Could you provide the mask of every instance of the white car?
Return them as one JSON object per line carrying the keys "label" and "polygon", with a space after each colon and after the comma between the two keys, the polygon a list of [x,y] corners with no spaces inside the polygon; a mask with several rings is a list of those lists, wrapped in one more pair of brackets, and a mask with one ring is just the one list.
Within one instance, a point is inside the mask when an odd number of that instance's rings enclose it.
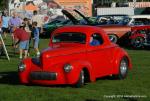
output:
{"label": "white car", "polygon": [[129,16],[129,20],[128,25],[131,26],[145,25],[150,25],[150,15],[132,15],[134,16]]}

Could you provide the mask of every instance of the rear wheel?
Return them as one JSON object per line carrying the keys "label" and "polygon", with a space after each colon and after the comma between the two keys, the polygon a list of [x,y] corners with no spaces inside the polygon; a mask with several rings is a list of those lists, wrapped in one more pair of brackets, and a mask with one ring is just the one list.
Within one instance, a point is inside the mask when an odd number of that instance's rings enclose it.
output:
{"label": "rear wheel", "polygon": [[76,84],[77,89],[78,88],[84,86],[85,82],[85,77],[83,69],[80,73],[79,79],[78,80]]}
{"label": "rear wheel", "polygon": [[144,43],[144,38],[139,36],[133,39],[131,39],[131,45],[135,48],[142,48]]}
{"label": "rear wheel", "polygon": [[125,57],[121,59],[119,67],[119,72],[117,76],[118,79],[122,79],[126,78],[128,70],[128,61],[126,57]]}
{"label": "rear wheel", "polygon": [[114,43],[117,43],[118,39],[118,37],[114,34],[110,34],[109,37],[110,41]]}

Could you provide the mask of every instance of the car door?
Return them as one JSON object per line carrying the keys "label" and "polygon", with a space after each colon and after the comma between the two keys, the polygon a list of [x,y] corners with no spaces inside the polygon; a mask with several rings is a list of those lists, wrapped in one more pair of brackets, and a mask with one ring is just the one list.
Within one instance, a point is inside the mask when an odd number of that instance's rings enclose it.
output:
{"label": "car door", "polygon": [[99,44],[91,44],[91,41],[90,42],[89,40],[89,45],[87,49],[87,58],[90,63],[91,63],[93,70],[94,73],[96,77],[104,76],[109,74],[111,71],[111,57],[112,59],[111,52],[111,47],[110,49],[109,45],[106,44],[105,41],[102,36],[98,33],[95,33],[91,35],[90,40],[91,40],[91,38],[92,36],[94,40],[95,38],[98,42],[99,40]]}

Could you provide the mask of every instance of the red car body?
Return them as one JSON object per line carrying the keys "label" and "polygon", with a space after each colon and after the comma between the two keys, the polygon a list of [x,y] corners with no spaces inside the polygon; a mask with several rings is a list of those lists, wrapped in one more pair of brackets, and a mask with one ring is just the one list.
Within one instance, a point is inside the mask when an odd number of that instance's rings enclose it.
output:
{"label": "red car body", "polygon": [[[79,26],[69,26],[61,27],[55,30],[52,34],[52,38],[50,39],[50,43],[48,48],[42,51],[39,59],[29,58],[23,60],[19,66],[19,75],[21,83],[25,84],[30,83],[46,85],[67,84],[78,84],[81,78],[82,79],[81,75],[81,71],[84,71],[84,75],[83,79],[88,77],[89,81],[95,81],[96,79],[97,78],[109,75],[119,75],[120,71],[119,67],[120,67],[121,60],[125,58],[127,63],[127,68],[125,69],[131,69],[132,65],[131,66],[131,61],[127,53],[121,48],[117,45],[113,43],[111,43],[107,35],[101,28],[92,26],[82,26],[77,25]],[[57,34],[65,33],[63,32],[67,33],[69,32],[82,33],[86,36],[85,41],[85,43],[67,42],[59,42],[55,43],[52,41],[54,36]],[[90,38],[93,33],[98,33],[102,38],[103,42],[101,45],[93,46],[90,45]],[[68,65],[68,68],[64,68],[67,67]]]}

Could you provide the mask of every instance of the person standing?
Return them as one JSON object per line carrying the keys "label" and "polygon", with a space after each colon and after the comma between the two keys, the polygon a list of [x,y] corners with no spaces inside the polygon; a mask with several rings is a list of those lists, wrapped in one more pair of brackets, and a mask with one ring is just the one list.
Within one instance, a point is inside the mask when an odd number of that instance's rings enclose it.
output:
{"label": "person standing", "polygon": [[13,12],[13,14],[9,21],[10,32],[12,36],[12,44],[14,44],[14,39],[13,30],[11,30],[15,27],[19,28],[19,27],[22,23],[20,18],[18,16],[17,12]]}
{"label": "person standing", "polygon": [[19,18],[17,13],[15,12],[13,12],[13,16],[10,18],[9,23],[10,28],[16,27],[20,28],[19,27],[22,23],[20,18]]}
{"label": "person standing", "polygon": [[22,59],[23,59],[23,55],[22,57],[24,51],[24,58],[27,58],[29,45],[29,40],[30,36],[29,38],[29,33],[28,33],[22,28],[18,28],[14,26],[12,29],[13,30],[14,38],[15,41],[14,48],[16,48],[16,45],[19,44],[19,54],[20,54],[19,58]]}
{"label": "person standing", "polygon": [[40,34],[42,31],[42,27],[44,22],[42,17],[39,15],[38,15],[37,11],[33,11],[33,15],[31,21],[33,22],[31,23],[36,22],[37,22],[37,26],[39,30]]}
{"label": "person standing", "polygon": [[32,26],[30,23],[29,19],[28,18],[24,18],[23,21],[23,23],[22,23],[24,27],[24,30],[28,33],[30,38],[29,39],[29,43],[28,56],[31,54],[29,54],[30,52],[30,45],[31,41],[32,37],[31,39]]}
{"label": "person standing", "polygon": [[40,55],[39,48],[38,49],[39,45],[39,30],[37,26],[37,22],[33,22],[32,27],[33,25],[33,30],[32,31],[33,35],[33,39],[34,49],[36,52],[37,57],[41,56]]}
{"label": "person standing", "polygon": [[32,25],[30,23],[29,19],[28,18],[24,18],[23,21],[23,23],[22,23],[26,32],[28,32],[31,37]]}
{"label": "person standing", "polygon": [[9,21],[10,17],[8,16],[7,12],[4,12],[2,18],[2,31],[4,35],[5,39],[6,39],[6,35],[8,32],[9,25]]}

